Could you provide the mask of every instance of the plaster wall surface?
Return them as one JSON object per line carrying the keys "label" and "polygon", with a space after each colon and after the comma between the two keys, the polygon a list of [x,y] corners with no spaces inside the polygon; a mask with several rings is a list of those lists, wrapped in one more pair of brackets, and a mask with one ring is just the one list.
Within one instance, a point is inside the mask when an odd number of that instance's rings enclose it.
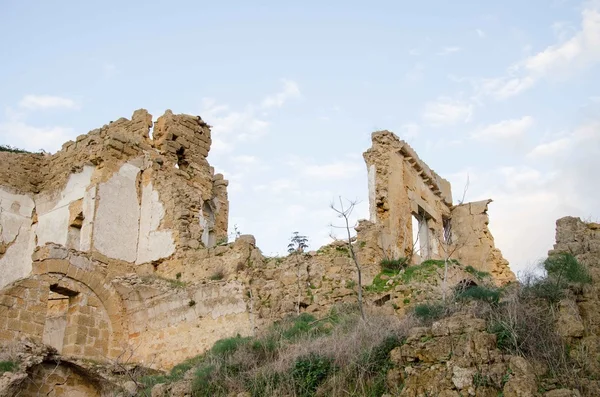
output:
{"label": "plaster wall surface", "polygon": [[159,259],[168,257],[175,252],[175,246],[171,230],[158,230],[165,215],[164,207],[159,198],[158,192],[154,190],[151,182],[142,187],[142,193],[138,249],[136,263],[144,263]]}
{"label": "plaster wall surface", "polygon": [[93,247],[106,256],[130,262],[136,261],[139,230],[140,212],[140,204],[138,197],[138,184],[137,177],[141,169],[131,164],[124,164],[109,180],[99,185],[97,197],[97,207],[93,235]]}
{"label": "plaster wall surface", "polygon": [[[91,182],[92,175],[94,171],[94,167],[90,166],[84,166],[81,172],[77,173],[71,174],[64,188],[57,192],[39,194],[35,199],[38,218],[38,225],[36,230],[37,240],[37,246],[42,246],[48,243],[60,244],[66,246],[67,242],[69,226],[69,204],[84,197],[87,189]],[[93,218],[93,213],[84,213],[84,217],[89,218]]]}
{"label": "plaster wall surface", "polygon": [[31,219],[34,207],[34,203],[32,199],[29,195],[12,193],[8,189],[0,187],[0,287],[6,285],[15,280],[26,276],[31,270],[31,255],[33,252],[35,241],[34,227]]}

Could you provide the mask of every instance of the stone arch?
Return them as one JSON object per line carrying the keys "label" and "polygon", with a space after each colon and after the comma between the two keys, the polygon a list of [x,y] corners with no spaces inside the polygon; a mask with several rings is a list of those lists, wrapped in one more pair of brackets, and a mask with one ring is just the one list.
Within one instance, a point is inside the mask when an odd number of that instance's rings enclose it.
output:
{"label": "stone arch", "polygon": [[[78,318],[70,324],[76,336],[72,344],[79,347],[68,350],[69,354],[84,356],[99,356],[116,357],[121,354],[126,344],[124,320],[124,308],[121,297],[110,282],[110,278],[104,269],[98,269],[92,265],[86,268],[74,265],[72,259],[49,259],[33,262],[32,277],[15,281],[0,291],[0,317],[9,318],[3,328],[0,324],[0,340],[17,340],[19,336],[27,336],[42,343],[48,310],[48,298],[53,291],[71,291],[73,296],[79,296],[78,301],[72,303],[82,309],[77,313],[77,308],[73,306]],[[104,317],[106,324],[101,321]]]}

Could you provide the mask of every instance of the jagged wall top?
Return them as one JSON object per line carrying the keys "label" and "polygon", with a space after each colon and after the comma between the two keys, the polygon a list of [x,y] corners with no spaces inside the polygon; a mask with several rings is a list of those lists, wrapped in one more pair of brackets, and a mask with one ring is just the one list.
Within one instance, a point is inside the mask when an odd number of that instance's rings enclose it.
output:
{"label": "jagged wall top", "polygon": [[363,155],[368,164],[374,163],[373,156],[378,156],[382,153],[390,152],[392,149],[402,154],[419,175],[427,184],[434,194],[441,198],[447,204],[452,206],[452,195],[450,182],[443,178],[434,171],[423,161],[419,157],[413,148],[406,142],[400,139],[393,133],[387,130],[373,132],[371,136],[372,140],[372,147],[367,150]]}

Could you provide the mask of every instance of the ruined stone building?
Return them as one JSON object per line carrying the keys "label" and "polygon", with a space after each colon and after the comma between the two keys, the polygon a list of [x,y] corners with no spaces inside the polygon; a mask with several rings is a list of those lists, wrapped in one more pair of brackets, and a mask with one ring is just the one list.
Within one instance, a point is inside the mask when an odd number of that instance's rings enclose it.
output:
{"label": "ruined stone building", "polygon": [[[297,266],[286,258],[264,258],[251,236],[242,236],[227,244],[228,206],[227,181],[206,162],[212,140],[210,128],[201,118],[167,112],[154,123],[146,110],[137,110],[130,120],[122,118],[65,144],[53,155],[0,152],[0,345],[24,338],[52,346],[66,363],[70,357],[114,361],[130,351],[130,360],[162,370],[203,351],[219,339],[237,334],[250,336],[258,327],[295,310]],[[372,134],[372,147],[363,154],[368,168],[370,219],[358,223],[356,246],[367,284],[378,274],[380,259],[407,257],[415,264],[425,259],[456,259],[461,263],[491,273],[498,284],[515,279],[488,231],[488,201],[453,204],[450,184],[427,166],[407,144],[385,130]],[[335,302],[356,299],[347,281],[354,276],[354,267],[346,252],[335,247],[339,242],[304,256],[300,275],[310,288],[298,304],[304,311],[323,312]],[[412,294],[410,286],[399,286],[391,294],[371,298],[390,310],[404,310],[402,301]],[[470,275],[459,269],[455,273],[456,281]]]}
{"label": "ruined stone building", "polygon": [[487,213],[489,200],[454,205],[450,183],[428,167],[407,143],[398,139],[393,133],[386,131],[372,133],[372,147],[363,154],[368,168],[368,175],[370,220],[382,229],[380,244],[387,256],[392,258],[411,257],[414,264],[426,259],[441,259],[452,258],[481,270],[492,273],[499,282],[514,280],[514,275],[499,250],[495,247],[493,238],[488,228],[489,219]]}

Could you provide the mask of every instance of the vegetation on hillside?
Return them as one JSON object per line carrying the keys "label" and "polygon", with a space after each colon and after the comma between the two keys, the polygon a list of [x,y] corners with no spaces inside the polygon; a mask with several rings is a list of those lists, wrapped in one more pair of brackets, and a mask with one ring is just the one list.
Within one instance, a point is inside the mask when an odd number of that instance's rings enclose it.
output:
{"label": "vegetation on hillside", "polygon": [[6,145],[0,144],[0,152],[22,153],[32,153],[25,150],[14,147],[10,145]]}
{"label": "vegetation on hillside", "polygon": [[224,396],[232,393],[247,392],[252,396],[280,396],[289,395],[304,396],[329,395],[378,396],[391,391],[384,380],[390,365],[389,352],[402,343],[411,324],[394,317],[382,316],[370,316],[368,324],[362,321],[357,305],[344,305],[334,307],[326,318],[318,319],[307,313],[286,318],[276,323],[261,335],[255,338],[236,337],[220,340],[206,353],[186,361],[174,367],[169,374],[143,377],[140,382],[145,387],[139,394],[149,396],[151,388],[156,384],[178,382],[187,373],[193,374],[192,386],[193,396]]}
{"label": "vegetation on hillside", "polygon": [[[149,396],[153,386],[159,383],[172,383],[191,378],[192,396],[226,396],[244,392],[254,397],[265,396],[380,396],[387,393],[397,395],[403,384],[391,385],[385,379],[391,366],[390,351],[403,344],[410,328],[418,325],[429,326],[435,321],[459,311],[468,312],[486,320],[488,331],[496,335],[497,347],[507,354],[523,356],[533,363],[540,363],[547,368],[545,376],[551,384],[578,387],[578,379],[586,374],[585,366],[570,354],[569,347],[556,331],[557,297],[564,296],[570,285],[591,282],[585,267],[569,254],[560,254],[543,262],[547,273],[544,277],[530,277],[520,284],[515,284],[502,288],[482,285],[460,286],[454,290],[453,298],[415,305],[411,313],[401,319],[396,316],[369,315],[367,322],[362,321],[356,305],[335,306],[328,315],[320,319],[306,313],[289,317],[277,322],[257,337],[234,337],[218,341],[208,352],[177,365],[168,374],[143,377],[140,382],[144,387],[139,394]],[[439,267],[438,262],[432,261],[415,268],[414,272],[428,271]],[[382,266],[382,273],[399,273],[402,267],[395,264]],[[404,278],[409,282],[416,274],[412,273]]]}

